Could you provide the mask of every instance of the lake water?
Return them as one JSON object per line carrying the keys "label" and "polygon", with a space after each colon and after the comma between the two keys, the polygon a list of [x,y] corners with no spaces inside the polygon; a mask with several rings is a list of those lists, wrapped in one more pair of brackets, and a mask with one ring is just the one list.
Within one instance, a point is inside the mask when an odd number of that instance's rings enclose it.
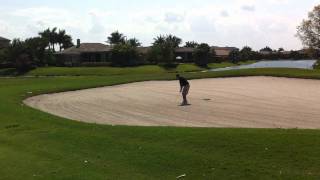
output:
{"label": "lake water", "polygon": [[276,60],[274,61],[261,61],[251,64],[247,65],[243,65],[231,67],[214,69],[210,70],[211,71],[221,71],[232,70],[243,69],[262,68],[292,68],[309,69],[313,69],[313,65],[316,63],[316,60]]}

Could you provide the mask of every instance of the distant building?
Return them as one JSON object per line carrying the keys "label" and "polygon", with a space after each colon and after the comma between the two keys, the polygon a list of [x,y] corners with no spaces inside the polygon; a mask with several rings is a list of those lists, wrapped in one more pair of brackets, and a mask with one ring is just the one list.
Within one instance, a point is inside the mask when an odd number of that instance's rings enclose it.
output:
{"label": "distant building", "polygon": [[[82,63],[93,63],[110,62],[111,58],[111,56],[112,46],[107,45],[100,43],[80,43],[80,40],[77,40],[77,45],[56,53],[56,56],[60,64],[73,66],[74,65],[78,65]],[[140,54],[145,55],[147,54],[150,49],[150,47],[138,47],[137,49]]]}
{"label": "distant building", "polygon": [[152,47],[137,47],[137,49],[138,53],[146,55],[149,51],[151,48]]}
{"label": "distant building", "polygon": [[176,59],[177,59],[182,62],[192,62],[193,60],[193,53],[195,49],[196,48],[180,47],[178,48],[176,48],[175,51],[175,55]]}
{"label": "distant building", "polygon": [[[100,43],[82,43],[78,39],[77,45],[67,49],[61,52],[56,53],[57,58],[60,64],[67,65],[78,65],[82,63],[93,63],[106,62],[110,62],[111,56],[112,46],[107,45]],[[180,47],[175,49],[175,55],[176,59],[180,62],[193,62],[193,55],[195,48]],[[232,47],[219,47],[215,46],[211,48],[211,52],[215,51],[216,57],[223,59],[227,59],[231,51],[238,48]],[[137,50],[142,56],[147,54],[152,47],[138,47]]]}
{"label": "distant building", "polygon": [[[181,48],[176,48],[175,52],[175,56],[177,57],[181,57],[181,61],[184,62],[192,62],[193,60],[193,53],[195,50],[195,48],[179,47]],[[214,52],[217,58],[222,59],[228,59],[229,56],[232,51],[237,49],[239,48],[231,47],[223,47],[213,46],[210,48],[212,53]]]}
{"label": "distant building", "polygon": [[77,45],[64,50],[64,51],[56,53],[57,58],[60,63],[66,65],[77,65],[81,63],[90,62],[107,62],[110,60],[111,50],[112,50],[111,46],[106,45],[101,43],[80,43],[80,40],[78,40]]}
{"label": "distant building", "polygon": [[270,55],[274,53],[273,51],[264,50],[260,50],[259,53],[262,55]]}
{"label": "distant building", "polygon": [[10,42],[11,40],[1,37],[0,38],[0,49],[8,47],[10,44]]}
{"label": "distant building", "polygon": [[215,51],[216,57],[223,59],[228,59],[228,58],[230,54],[233,50],[237,50],[239,48],[233,47],[222,47],[214,46],[210,48],[212,49],[210,50]]}
{"label": "distant building", "polygon": [[290,55],[292,51],[280,51],[279,53],[283,55]]}

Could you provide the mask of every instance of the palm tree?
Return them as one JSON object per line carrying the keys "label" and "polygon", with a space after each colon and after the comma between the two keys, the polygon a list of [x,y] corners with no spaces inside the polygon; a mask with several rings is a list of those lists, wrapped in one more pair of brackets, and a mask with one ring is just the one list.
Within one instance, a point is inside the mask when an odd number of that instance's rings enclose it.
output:
{"label": "palm tree", "polygon": [[173,35],[167,35],[166,37],[166,41],[172,44],[173,47],[175,48],[180,47],[178,46],[182,43],[182,39]]}
{"label": "palm tree", "polygon": [[55,26],[52,30],[49,28],[45,30],[44,31],[39,33],[39,35],[43,38],[48,40],[48,46],[49,50],[55,51],[55,44],[58,43],[58,36],[57,29]]}
{"label": "palm tree", "polygon": [[69,35],[65,35],[62,42],[62,48],[65,49],[72,47],[74,44],[72,42],[72,37]]}
{"label": "palm tree", "polygon": [[196,48],[199,44],[197,42],[193,41],[190,41],[186,42],[184,47],[192,48]]}
{"label": "palm tree", "polygon": [[50,50],[51,50],[50,41],[51,36],[51,32],[50,28],[47,29],[42,32],[39,32],[40,37],[47,40],[47,45],[49,49]]}
{"label": "palm tree", "polygon": [[58,37],[58,33],[55,31],[57,31],[57,27],[54,27],[51,31],[50,35],[50,39],[49,40],[52,46],[53,51],[55,51],[55,44],[58,43],[58,39],[57,41]]}
{"label": "palm tree", "polygon": [[127,40],[127,43],[132,46],[134,47],[138,47],[142,45],[141,44],[138,39],[134,38],[130,38],[132,39]]}
{"label": "palm tree", "polygon": [[166,44],[172,46],[172,48],[177,48],[182,43],[182,39],[179,38],[175,36],[171,35],[167,35],[165,36],[161,35],[157,37],[154,40],[153,46],[154,45],[162,45]]}
{"label": "palm tree", "polygon": [[107,41],[110,45],[114,45],[122,43],[124,43],[126,38],[122,33],[119,33],[119,31],[116,31],[112,33],[111,34],[108,38],[108,41]]}
{"label": "palm tree", "polygon": [[52,29],[49,28],[39,33],[40,37],[46,40],[47,42],[47,46],[49,49],[50,50],[55,51],[55,46],[57,43],[59,47],[59,51],[62,51],[62,49],[65,49],[70,47],[73,46],[72,39],[73,38],[69,35],[67,35],[65,30],[58,29],[60,30],[57,33],[57,28],[55,27]]}
{"label": "palm tree", "polygon": [[59,30],[57,36],[57,41],[59,46],[59,50],[61,53],[62,49],[62,46],[66,35],[66,31],[64,30]]}
{"label": "palm tree", "polygon": [[158,62],[163,62],[167,64],[171,64],[174,60],[174,50],[178,42],[176,40],[173,36],[165,36],[161,35],[155,38],[154,39],[154,40],[151,52],[153,60],[153,61]]}
{"label": "palm tree", "polygon": [[57,34],[57,36],[56,40],[59,46],[59,49],[61,53],[62,49],[65,49],[73,46],[72,39],[73,38],[69,35],[67,35],[65,30],[59,30]]}
{"label": "palm tree", "polygon": [[166,37],[162,35],[159,35],[161,36],[156,36],[158,37],[154,38],[154,42],[153,45],[161,45],[165,43],[166,41]]}
{"label": "palm tree", "polygon": [[268,46],[267,46],[263,48],[259,51],[265,51],[270,52],[274,51]]}

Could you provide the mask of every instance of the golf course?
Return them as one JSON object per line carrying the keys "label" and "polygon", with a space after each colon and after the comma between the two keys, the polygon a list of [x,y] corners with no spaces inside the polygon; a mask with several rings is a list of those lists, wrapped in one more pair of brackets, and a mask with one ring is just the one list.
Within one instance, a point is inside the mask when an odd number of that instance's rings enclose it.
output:
{"label": "golf course", "polygon": [[320,180],[320,3],[316,0],[301,1],[297,0],[232,0],[228,1],[208,0],[168,1],[93,0],[89,1],[62,0],[28,1],[11,0],[1,2],[0,21],[0,180]]}
{"label": "golf course", "polygon": [[[175,179],[180,176],[186,179],[256,179],[258,175],[260,179],[318,179],[320,175],[320,131],[309,126],[303,129],[303,122],[301,128],[269,128],[242,128],[232,127],[208,128],[204,127],[146,126],[131,126],[112,124],[98,124],[75,121],[50,114],[28,106],[22,102],[29,98],[39,95],[102,87],[120,87],[124,84],[149,81],[154,82],[164,82],[175,79],[175,72],[165,70],[157,71],[149,70],[153,67],[136,68],[117,70],[112,74],[103,73],[99,74],[89,73],[90,69],[74,73],[72,67],[68,73],[67,68],[60,74],[35,74],[40,72],[50,72],[43,69],[37,69],[24,76],[0,78],[0,109],[1,125],[0,142],[0,168],[1,179]],[[188,79],[210,79],[229,80],[238,81],[232,77],[255,78],[271,78],[279,77],[296,84],[308,82],[309,86],[317,86],[320,75],[320,70],[312,70],[277,68],[267,68],[265,69],[247,69],[217,72],[185,71],[180,73]],[[300,107],[307,109],[317,108],[317,104],[311,104]],[[284,94],[295,93],[296,89],[290,87]],[[310,118],[318,117],[305,116],[306,122],[310,122]],[[176,95],[178,98],[178,81],[176,81]],[[272,93],[274,89],[270,88],[264,91]],[[177,98],[175,108],[182,108],[177,106],[180,99]],[[315,97],[319,97],[319,92],[313,92]],[[251,84],[242,84],[243,88]],[[264,120],[257,117],[256,121]]]}

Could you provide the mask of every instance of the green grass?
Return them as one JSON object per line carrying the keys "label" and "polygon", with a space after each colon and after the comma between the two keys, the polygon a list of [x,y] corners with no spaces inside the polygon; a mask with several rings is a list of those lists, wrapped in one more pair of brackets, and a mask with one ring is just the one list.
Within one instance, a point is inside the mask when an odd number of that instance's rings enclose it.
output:
{"label": "green grass", "polygon": [[201,71],[205,70],[205,69],[198,66],[194,64],[181,64],[173,71],[182,72],[190,72]]}
{"label": "green grass", "polygon": [[[182,174],[186,174],[186,179],[320,179],[320,130],[309,130],[255,129],[194,128],[142,127],[111,126],[88,124],[72,121],[50,115],[22,105],[21,101],[33,93],[33,95],[51,92],[56,92],[155,79],[160,80],[173,79],[175,75],[170,73],[156,74],[137,74],[98,76],[43,77],[35,78],[0,78],[0,175],[0,179],[160,179],[173,179]],[[186,73],[182,75],[191,78],[226,77],[239,76],[264,75],[312,78],[320,79],[320,71],[293,69],[253,69],[222,72],[206,73]]]}
{"label": "green grass", "polygon": [[318,69],[316,70],[320,69],[320,60],[316,60],[318,61],[314,64],[314,69]]}
{"label": "green grass", "polygon": [[250,60],[241,62],[237,63],[240,65],[246,65],[255,63],[258,61],[253,60]]}
{"label": "green grass", "polygon": [[250,60],[252,61],[248,61],[240,62],[237,64],[236,64],[229,62],[215,63],[211,63],[207,66],[212,69],[221,68],[236,66],[241,65],[246,65],[255,63],[257,61]]}
{"label": "green grass", "polygon": [[25,75],[36,76],[86,76],[90,76],[94,75],[99,76],[120,75],[129,74],[159,73],[165,73],[166,71],[165,69],[159,66],[151,65],[145,65],[147,66],[131,67],[122,68],[118,67],[50,67],[38,68],[29,72],[29,73]]}
{"label": "green grass", "polygon": [[[119,68],[117,67],[50,67],[38,68],[29,72],[24,75],[31,76],[104,76],[117,75],[121,75],[132,74],[130,75],[139,74],[159,74],[164,73],[189,72],[193,72],[207,70],[204,68],[202,68],[193,64],[181,64],[177,68],[167,69],[160,66],[154,65],[150,65],[134,67]],[[233,66],[237,65],[227,62],[221,63],[213,63],[208,65],[209,68],[219,68]],[[244,63],[253,63],[254,61],[245,62],[239,63],[240,65]],[[1,70],[0,73],[1,76]]]}
{"label": "green grass", "polygon": [[38,68],[29,72],[25,75],[32,76],[87,76],[102,76],[119,75],[132,74],[130,75],[139,74],[155,74],[171,72],[171,73],[178,72],[182,72],[199,71],[203,70],[203,69],[193,64],[182,64],[177,67],[178,68],[166,69],[160,66],[154,65],[149,65],[134,67],[127,67],[123,68],[117,67],[50,67]]}

